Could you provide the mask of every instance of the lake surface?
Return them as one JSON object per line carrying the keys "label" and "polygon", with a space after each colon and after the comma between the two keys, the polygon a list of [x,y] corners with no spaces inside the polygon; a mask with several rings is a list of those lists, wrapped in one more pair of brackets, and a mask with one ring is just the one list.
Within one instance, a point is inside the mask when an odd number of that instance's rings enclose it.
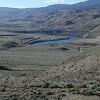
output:
{"label": "lake surface", "polygon": [[33,44],[31,45],[38,46],[54,46],[67,45],[72,43],[76,40],[80,39],[80,37],[73,36],[75,37],[70,37],[68,40],[67,38],[65,39],[51,40],[45,41],[39,41],[33,42]]}

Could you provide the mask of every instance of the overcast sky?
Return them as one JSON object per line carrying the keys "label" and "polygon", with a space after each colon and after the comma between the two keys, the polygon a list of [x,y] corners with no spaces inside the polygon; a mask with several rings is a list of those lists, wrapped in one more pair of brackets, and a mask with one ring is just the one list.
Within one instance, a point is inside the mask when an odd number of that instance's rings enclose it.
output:
{"label": "overcast sky", "polygon": [[74,4],[74,3],[86,1],[87,0],[0,0],[0,7],[9,7],[22,8],[29,8],[42,7],[54,4]]}

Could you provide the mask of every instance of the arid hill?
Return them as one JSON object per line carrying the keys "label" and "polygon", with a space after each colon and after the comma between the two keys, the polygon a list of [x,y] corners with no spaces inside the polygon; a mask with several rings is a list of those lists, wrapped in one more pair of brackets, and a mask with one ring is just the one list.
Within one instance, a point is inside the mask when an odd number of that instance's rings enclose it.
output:
{"label": "arid hill", "polygon": [[78,34],[82,36],[87,35],[87,37],[94,37],[100,35],[99,33],[100,31],[100,0],[90,0],[83,2],[72,5],[68,5],[64,4],[60,5],[52,5],[47,7],[39,8],[29,8],[25,9],[7,8],[0,8],[0,30],[5,31],[9,31],[25,33],[38,33],[55,34],[67,34],[74,33]]}

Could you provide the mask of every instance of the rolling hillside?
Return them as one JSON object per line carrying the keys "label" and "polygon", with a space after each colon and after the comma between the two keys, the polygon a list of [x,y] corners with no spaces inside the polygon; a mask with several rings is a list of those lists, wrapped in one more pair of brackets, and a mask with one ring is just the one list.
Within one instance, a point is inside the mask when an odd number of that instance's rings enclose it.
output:
{"label": "rolling hillside", "polygon": [[[90,0],[72,5],[62,4],[58,4],[40,8],[28,8],[24,9],[12,8],[1,7],[0,10],[0,100],[100,100],[100,0]],[[68,44],[64,45],[62,44],[58,46],[54,44],[46,46],[40,45],[31,45],[34,43],[40,41],[46,41],[55,40],[66,39],[70,40],[72,35],[76,36],[77,34],[81,36],[76,40]],[[85,37],[83,38],[80,37]]]}
{"label": "rolling hillside", "polygon": [[18,8],[0,8],[0,30],[3,31],[9,31],[25,33],[38,33],[55,34],[60,34],[75,33],[80,35],[83,36],[87,34],[89,34],[86,36],[93,37],[98,36],[100,31],[100,0],[87,0],[89,1],[78,3],[73,5],[61,4],[57,5],[53,5],[46,7],[38,8],[16,9]]}

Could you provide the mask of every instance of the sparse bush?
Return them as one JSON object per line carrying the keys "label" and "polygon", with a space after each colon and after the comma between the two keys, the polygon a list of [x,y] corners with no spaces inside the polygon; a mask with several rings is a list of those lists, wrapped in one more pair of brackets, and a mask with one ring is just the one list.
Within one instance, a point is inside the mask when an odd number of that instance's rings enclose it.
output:
{"label": "sparse bush", "polygon": [[71,84],[67,84],[66,87],[69,88],[73,88],[74,87],[73,84],[69,83]]}
{"label": "sparse bush", "polygon": [[12,70],[4,66],[0,66],[0,70]]}
{"label": "sparse bush", "polygon": [[47,95],[53,95],[55,93],[53,92],[47,92]]}

